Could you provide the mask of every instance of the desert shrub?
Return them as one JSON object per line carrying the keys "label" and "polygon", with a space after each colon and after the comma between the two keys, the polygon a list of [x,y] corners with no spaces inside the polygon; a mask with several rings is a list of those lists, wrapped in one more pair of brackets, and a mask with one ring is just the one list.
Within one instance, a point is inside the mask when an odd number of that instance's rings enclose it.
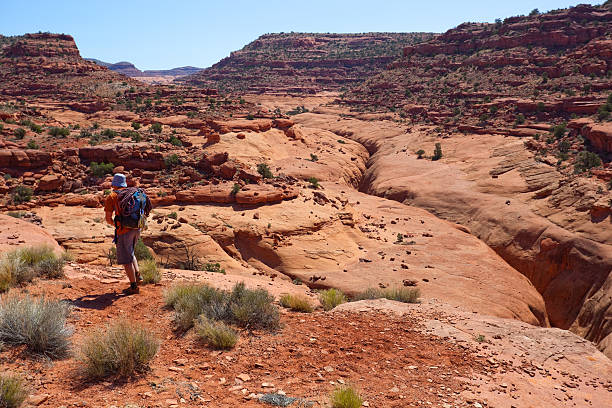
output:
{"label": "desert shrub", "polygon": [[91,132],[87,130],[83,129],[84,130],[81,130],[77,138],[91,138],[93,136]]}
{"label": "desert shrub", "polygon": [[308,181],[310,184],[310,188],[317,189],[320,187],[318,179],[315,177],[310,177],[308,180]]}
{"label": "desert shrub", "polygon": [[176,220],[178,217],[178,215],[176,211],[174,211],[170,213],[166,216],[169,218]]}
{"label": "desert shrub", "polygon": [[592,168],[601,166],[602,162],[600,157],[596,154],[592,152],[586,151],[581,151],[576,158],[575,167],[575,171],[579,173],[579,172],[583,172]]}
{"label": "desert shrub", "polygon": [[566,123],[561,123],[561,124],[554,126],[552,130],[553,134],[556,139],[559,139],[564,136],[567,129],[567,127]]}
{"label": "desert shrub", "polygon": [[420,150],[416,151],[417,157],[417,159],[422,159],[424,154],[425,154],[425,151],[422,149],[418,149]]}
{"label": "desert shrub", "polygon": [[20,376],[3,373],[0,376],[0,407],[5,408],[17,408],[21,406],[27,397],[27,392],[24,383]]}
{"label": "desert shrub", "polygon": [[145,260],[152,260],[153,256],[151,252],[147,246],[144,243],[141,238],[139,238],[135,245],[134,250],[134,254],[135,256],[138,261]]}
{"label": "desert shrub", "polygon": [[245,283],[239,283],[234,286],[230,296],[229,306],[233,319],[239,326],[247,328],[274,330],[280,326],[278,309],[273,304],[274,299],[266,290],[262,289],[251,290],[246,288]]}
{"label": "desert shrub", "polygon": [[221,267],[220,263],[206,263],[202,266],[202,270],[208,272],[219,273],[224,274],[226,273],[224,268],[221,268]]}
{"label": "desert shrub", "polygon": [[158,123],[155,123],[151,124],[151,130],[155,133],[161,133],[162,131],[162,124]]}
{"label": "desert shrub", "polygon": [[214,349],[223,350],[228,350],[233,348],[237,342],[239,336],[235,330],[223,322],[219,321],[214,321],[201,314],[197,320],[194,328],[197,335],[200,339]]}
{"label": "desert shrub", "polygon": [[261,163],[257,165],[257,170],[260,175],[265,179],[266,178],[272,178],[274,177],[269,167],[266,163]]}
{"label": "desert shrub", "polygon": [[565,153],[567,153],[569,150],[571,146],[571,143],[566,139],[562,139],[564,140],[560,141],[558,147],[560,152]]}
{"label": "desert shrub", "polygon": [[145,259],[139,263],[139,268],[140,274],[142,278],[142,282],[145,284],[155,284],[160,282],[161,278],[161,273],[157,264],[153,259]]}
{"label": "desert shrub", "polygon": [[27,148],[30,149],[38,149],[39,147],[39,145],[33,140],[29,140],[27,144]]}
{"label": "desert shrub", "polygon": [[141,135],[137,132],[133,130],[128,129],[121,132],[121,137],[124,138],[128,138],[136,142],[138,142],[142,140],[142,139]]}
{"label": "desert shrub", "polygon": [[180,160],[177,154],[173,154],[166,156],[164,159],[164,163],[167,168],[171,168],[180,164]]}
{"label": "desert shrub", "polygon": [[0,131],[1,133],[4,129],[4,125],[0,123]]}
{"label": "desert shrub", "polygon": [[29,125],[31,131],[32,131],[38,134],[42,133],[42,126],[39,125],[32,122]]}
{"label": "desert shrub", "polygon": [[69,312],[69,305],[63,301],[49,300],[43,297],[35,299],[28,296],[24,297],[11,296],[0,300],[0,342],[9,345],[25,345],[30,352],[46,355],[51,358],[60,358],[67,355],[70,347],[69,338],[73,331],[66,324],[66,318]]}
{"label": "desert shrub", "polygon": [[418,303],[419,301],[420,292],[418,288],[406,288],[402,287],[400,288],[390,288],[384,289],[374,288],[370,288],[354,296],[352,300],[378,299],[382,298],[407,303]]}
{"label": "desert shrub", "polygon": [[319,300],[324,310],[328,311],[332,309],[341,304],[346,302],[346,297],[343,292],[334,288],[321,291],[319,295]]}
{"label": "desert shrub", "polygon": [[525,116],[522,114],[520,113],[516,115],[515,120],[515,124],[517,125],[521,125],[525,123]]}
{"label": "desert shrub", "polygon": [[12,193],[12,200],[14,204],[20,204],[31,200],[33,194],[33,190],[29,187],[22,185],[18,185],[20,186],[15,187]]}
{"label": "desert shrub", "polygon": [[113,139],[117,137],[118,136],[118,132],[114,130],[110,129],[106,128],[108,129],[104,129],[101,133],[102,136],[107,139]]}
{"label": "desert shrub", "polygon": [[312,154],[311,152],[310,157],[310,161],[315,162],[319,160],[318,156],[316,154]]}
{"label": "desert shrub", "polygon": [[42,246],[37,246],[33,247],[25,247],[6,252],[0,257],[0,291],[5,291],[12,286],[22,283],[31,281],[34,277],[41,276],[48,278],[57,278],[63,276],[63,269],[65,262],[65,258],[57,256],[50,247]]}
{"label": "desert shrub", "polygon": [[93,176],[99,178],[103,177],[107,174],[112,174],[114,167],[115,167],[113,163],[103,163],[91,162],[90,165],[90,170]]}
{"label": "desert shrub", "polygon": [[356,390],[349,386],[336,388],[332,393],[330,399],[332,408],[357,408],[362,407],[363,401]]}
{"label": "desert shrub", "polygon": [[237,283],[230,292],[219,290],[204,284],[188,284],[178,285],[169,289],[165,295],[165,304],[175,309],[175,322],[179,330],[187,330],[192,327],[196,318],[201,315],[213,320],[218,320],[236,324],[242,327],[273,330],[279,327],[279,316],[277,308],[273,304],[273,297],[266,291],[262,289],[254,290],[247,289],[243,283]]}
{"label": "desert shrub", "polygon": [[48,132],[51,136],[58,137],[66,137],[70,134],[70,130],[67,128],[56,127],[53,127],[49,128]]}
{"label": "desert shrub", "polygon": [[16,128],[13,133],[16,138],[21,140],[22,139],[24,138],[26,133],[25,129],[21,128]]}
{"label": "desert shrub", "polygon": [[607,104],[602,105],[598,108],[597,117],[599,121],[601,121],[605,120],[610,117],[610,113],[612,110],[612,103],[608,102]]}
{"label": "desert shrub", "polygon": [[84,364],[84,372],[87,377],[95,379],[116,375],[126,377],[138,372],[143,372],[148,368],[148,364],[155,356],[159,348],[159,341],[150,330],[122,320],[111,324],[105,330],[99,329],[91,333],[82,344],[80,359]]}
{"label": "desert shrub", "polygon": [[182,146],[183,144],[181,140],[174,135],[171,135],[168,141],[168,142],[174,146]]}
{"label": "desert shrub", "polygon": [[441,144],[439,143],[435,143],[435,147],[432,159],[434,161],[438,160],[442,158],[442,153]]}
{"label": "desert shrub", "polygon": [[241,185],[236,183],[232,186],[231,195],[235,196],[241,189]]}
{"label": "desert shrub", "polygon": [[282,307],[288,308],[294,311],[309,313],[313,311],[313,307],[309,301],[305,296],[287,294],[280,297],[280,303]]}
{"label": "desert shrub", "polygon": [[254,120],[254,115],[250,114],[249,113],[246,117],[247,120]]}
{"label": "desert shrub", "polygon": [[134,130],[139,130],[141,128],[141,124],[136,122],[133,122],[131,125]]}
{"label": "desert shrub", "polygon": [[26,213],[25,211],[10,211],[5,214],[7,215],[16,218],[23,218]]}

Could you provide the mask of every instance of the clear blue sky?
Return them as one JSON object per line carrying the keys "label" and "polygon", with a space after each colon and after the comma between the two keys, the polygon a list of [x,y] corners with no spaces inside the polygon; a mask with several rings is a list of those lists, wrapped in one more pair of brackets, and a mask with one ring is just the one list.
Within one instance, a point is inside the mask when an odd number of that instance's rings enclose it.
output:
{"label": "clear blue sky", "polygon": [[130,61],[141,69],[165,69],[187,65],[207,67],[265,33],[278,32],[414,32],[419,31],[442,32],[466,21],[487,21],[519,14],[526,14],[534,8],[544,11],[581,3],[600,4],[605,1],[563,0],[515,0],[509,1],[471,0],[299,0],[295,1],[269,0],[176,0],[172,1],[142,0],[2,0],[0,34],[13,35],[42,31],[65,33],[73,35],[83,57],[97,58],[107,62]]}

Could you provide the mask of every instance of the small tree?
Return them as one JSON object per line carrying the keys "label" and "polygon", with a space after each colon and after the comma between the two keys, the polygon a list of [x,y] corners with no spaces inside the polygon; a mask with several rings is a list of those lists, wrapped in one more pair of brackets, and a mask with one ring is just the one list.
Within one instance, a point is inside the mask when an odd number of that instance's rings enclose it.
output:
{"label": "small tree", "polygon": [[158,133],[158,134],[162,132],[162,124],[158,123],[153,123],[151,126],[151,128],[154,133]]}
{"label": "small tree", "polygon": [[30,201],[32,197],[33,193],[32,189],[28,187],[23,185],[20,185],[14,188],[12,195],[12,199],[13,203],[18,204],[19,204]]}
{"label": "small tree", "polygon": [[592,168],[601,166],[602,162],[600,157],[596,154],[592,152],[587,151],[583,151],[578,154],[576,159],[575,166],[575,172],[579,173],[583,172]]}
{"label": "small tree", "polygon": [[141,128],[141,124],[136,122],[133,122],[131,125],[134,130],[139,130]]}
{"label": "small tree", "polygon": [[435,147],[432,159],[432,161],[436,161],[442,158],[443,154],[442,153],[441,144],[439,143],[435,143]]}
{"label": "small tree", "polygon": [[416,153],[417,155],[417,159],[422,159],[424,154],[425,154],[425,151],[423,149],[419,149]]}
{"label": "small tree", "polygon": [[269,167],[266,163],[261,163],[257,165],[257,170],[260,175],[265,179],[266,178],[272,178],[274,177]]}
{"label": "small tree", "polygon": [[553,128],[553,134],[556,139],[559,139],[564,136],[567,129],[567,126],[565,122],[562,123],[558,125]]}
{"label": "small tree", "polygon": [[177,154],[172,154],[170,155],[165,157],[164,160],[165,165],[167,168],[171,168],[176,166],[180,164],[180,160]]}
{"label": "small tree", "polygon": [[18,128],[14,130],[14,136],[18,139],[23,139],[26,133],[25,129],[21,128]]}

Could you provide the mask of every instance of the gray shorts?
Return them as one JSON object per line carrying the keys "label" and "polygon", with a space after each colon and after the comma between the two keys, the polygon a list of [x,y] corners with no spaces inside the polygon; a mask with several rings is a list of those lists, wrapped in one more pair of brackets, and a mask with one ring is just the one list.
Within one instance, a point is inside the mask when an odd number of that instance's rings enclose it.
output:
{"label": "gray shorts", "polygon": [[137,242],[140,236],[140,229],[134,229],[122,234],[117,236],[116,248],[117,250],[117,262],[119,265],[123,265],[132,263],[134,258],[134,249]]}

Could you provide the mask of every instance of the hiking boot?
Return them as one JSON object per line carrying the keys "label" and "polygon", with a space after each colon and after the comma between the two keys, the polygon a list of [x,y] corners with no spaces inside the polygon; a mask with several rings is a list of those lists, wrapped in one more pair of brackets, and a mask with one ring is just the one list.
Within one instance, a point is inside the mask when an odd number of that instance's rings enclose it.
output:
{"label": "hiking boot", "polygon": [[137,284],[135,283],[131,283],[129,288],[127,288],[122,291],[125,295],[129,295],[138,294],[139,292],[139,288]]}
{"label": "hiking boot", "polygon": [[138,274],[137,272],[136,276],[136,280],[137,282],[141,282],[143,280],[139,272]]}

